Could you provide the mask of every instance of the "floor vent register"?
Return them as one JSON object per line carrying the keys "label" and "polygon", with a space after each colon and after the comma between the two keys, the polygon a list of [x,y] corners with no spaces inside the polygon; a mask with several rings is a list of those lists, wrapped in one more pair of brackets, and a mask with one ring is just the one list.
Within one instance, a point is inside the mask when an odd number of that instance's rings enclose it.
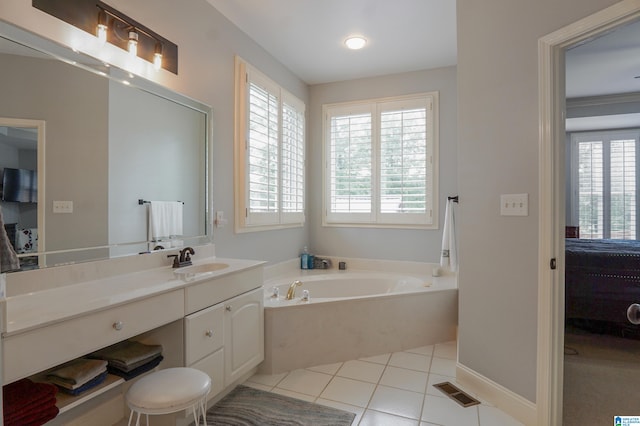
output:
{"label": "floor vent register", "polygon": [[444,382],[442,383],[434,384],[433,386],[438,389],[459,404],[464,407],[468,407],[480,404],[480,402],[472,397],[449,382]]}

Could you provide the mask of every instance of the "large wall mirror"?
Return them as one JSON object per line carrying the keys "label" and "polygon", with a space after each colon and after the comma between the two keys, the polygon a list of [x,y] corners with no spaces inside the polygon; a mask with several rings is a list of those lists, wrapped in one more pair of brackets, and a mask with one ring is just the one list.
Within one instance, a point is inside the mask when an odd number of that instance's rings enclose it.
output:
{"label": "large wall mirror", "polygon": [[[211,243],[208,168],[211,163],[209,142],[211,109],[205,105],[104,63],[84,56],[0,21],[0,62],[2,66],[0,109],[0,202],[8,236],[19,255],[23,270],[143,253],[150,250]],[[180,217],[181,232],[156,236],[149,225],[151,207],[168,203]]]}

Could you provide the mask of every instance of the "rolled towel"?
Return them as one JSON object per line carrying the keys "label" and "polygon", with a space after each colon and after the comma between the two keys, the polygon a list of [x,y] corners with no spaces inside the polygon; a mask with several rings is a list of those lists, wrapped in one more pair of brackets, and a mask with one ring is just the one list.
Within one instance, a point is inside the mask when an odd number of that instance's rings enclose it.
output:
{"label": "rolled towel", "polygon": [[72,390],[79,388],[99,375],[107,371],[107,360],[80,358],[69,362],[52,371],[47,374],[47,378],[50,382],[67,389]]}

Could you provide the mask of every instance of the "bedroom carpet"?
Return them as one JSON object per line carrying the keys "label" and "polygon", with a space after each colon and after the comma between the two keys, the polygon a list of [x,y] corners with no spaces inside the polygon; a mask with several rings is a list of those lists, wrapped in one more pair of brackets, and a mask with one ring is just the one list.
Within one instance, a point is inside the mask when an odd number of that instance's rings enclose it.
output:
{"label": "bedroom carpet", "polygon": [[355,414],[333,408],[296,399],[240,385],[207,411],[207,425],[242,426],[346,426],[350,425],[355,417]]}
{"label": "bedroom carpet", "polygon": [[638,391],[638,383],[640,383],[640,340],[624,339],[619,337],[581,332],[567,333],[565,337],[564,375],[564,407],[563,412],[564,426],[585,425],[612,425],[614,415],[640,415],[640,397]]}

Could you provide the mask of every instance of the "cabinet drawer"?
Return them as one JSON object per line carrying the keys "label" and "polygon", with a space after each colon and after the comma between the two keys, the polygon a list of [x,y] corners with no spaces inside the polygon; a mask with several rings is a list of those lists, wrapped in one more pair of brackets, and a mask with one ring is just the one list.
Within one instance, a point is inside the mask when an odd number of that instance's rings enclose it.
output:
{"label": "cabinet drawer", "polygon": [[214,305],[238,295],[259,287],[263,284],[263,267],[257,267],[252,269],[242,271],[206,281],[190,286],[185,289],[185,307],[186,315]]}
{"label": "cabinet drawer", "polygon": [[225,386],[224,381],[224,349],[221,349],[190,366],[191,367],[207,373],[211,379],[212,382],[211,389],[207,399],[211,399],[223,390]]}
{"label": "cabinet drawer", "polygon": [[65,362],[179,319],[184,316],[184,294],[182,289],[162,294],[47,326],[7,337],[3,339],[3,361],[4,383],[8,383],[58,365]]}
{"label": "cabinet drawer", "polygon": [[223,304],[219,304],[185,317],[185,357],[186,365],[189,365],[210,354],[222,347],[224,340],[224,308]]}

